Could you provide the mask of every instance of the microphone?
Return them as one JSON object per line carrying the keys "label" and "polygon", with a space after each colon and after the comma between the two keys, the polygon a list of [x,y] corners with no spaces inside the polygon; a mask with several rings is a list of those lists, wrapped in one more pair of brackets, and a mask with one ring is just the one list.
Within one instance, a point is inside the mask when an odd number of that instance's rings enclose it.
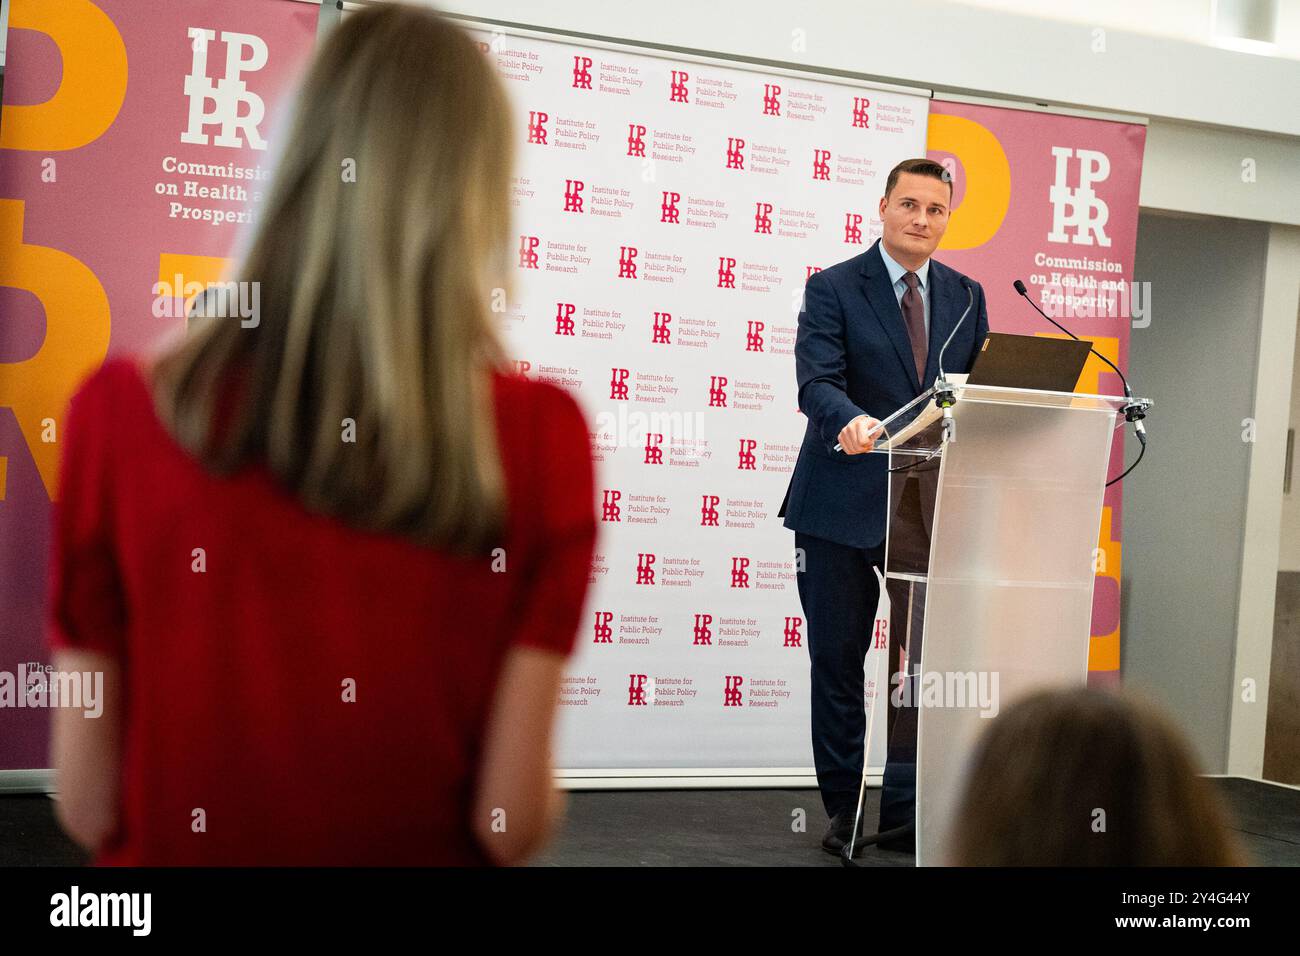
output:
{"label": "microphone", "polygon": [[938,361],[938,374],[935,387],[936,391],[935,400],[942,409],[942,428],[945,441],[956,441],[956,423],[951,410],[956,399],[954,390],[948,385],[943,366],[943,360],[946,350],[973,307],[973,287],[968,277],[962,276],[960,280],[968,295],[967,305],[961,316],[941,348]]}
{"label": "microphone", "polygon": [[[1075,340],[1080,341],[1076,335],[1048,315],[1028,296],[1026,286],[1022,280],[1016,279],[1013,284],[1015,291],[1024,298],[1035,310],[1052,324]],[[1124,375],[1113,362],[1090,346],[1090,352],[1095,355],[1113,369],[1120,378],[1126,399],[1133,399],[1133,394]],[[1126,418],[1135,424],[1135,433],[1142,445],[1146,445],[1146,433],[1141,417],[1141,413],[1135,410],[1126,409]],[[1130,417],[1134,415],[1139,417]]]}
{"label": "microphone", "polygon": [[[945,381],[943,366],[943,358],[947,348],[964,322],[973,306],[973,287],[970,280],[967,276],[962,276],[960,281],[968,294],[968,300],[966,308],[941,348],[938,363],[938,382]],[[951,412],[945,407],[945,419],[951,420]],[[842,451],[841,445],[837,443],[834,448],[835,451]]]}
{"label": "microphone", "polygon": [[[938,366],[938,381],[944,381],[943,362],[944,353],[973,306],[973,288],[968,277],[962,275],[961,283],[968,293],[968,303],[959,320],[945,342],[940,351]],[[837,443],[833,450],[842,452],[842,445]],[[951,418],[950,412],[945,411],[945,417]]]}
{"label": "microphone", "polygon": [[963,275],[960,280],[962,285],[968,293],[968,303],[960,318],[941,348],[938,364],[938,381],[945,381],[943,363],[944,353],[973,306],[973,287],[969,278]]}

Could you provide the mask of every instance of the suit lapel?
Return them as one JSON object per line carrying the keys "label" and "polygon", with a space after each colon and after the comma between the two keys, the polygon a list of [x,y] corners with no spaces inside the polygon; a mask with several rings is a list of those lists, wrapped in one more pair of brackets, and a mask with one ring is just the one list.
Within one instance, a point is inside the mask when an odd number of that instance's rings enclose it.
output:
{"label": "suit lapel", "polygon": [[862,270],[863,286],[869,304],[876,319],[891,341],[916,395],[921,391],[910,344],[902,314],[886,269],[879,252],[879,239],[864,255]]}

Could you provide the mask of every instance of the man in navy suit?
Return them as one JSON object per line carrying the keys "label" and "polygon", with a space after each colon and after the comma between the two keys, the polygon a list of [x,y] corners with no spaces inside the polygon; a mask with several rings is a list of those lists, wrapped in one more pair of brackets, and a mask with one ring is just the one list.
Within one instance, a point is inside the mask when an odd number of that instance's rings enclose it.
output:
{"label": "man in navy suit", "polygon": [[[797,578],[811,660],[812,738],[819,789],[831,823],[822,845],[837,853],[851,834],[863,767],[865,726],[863,666],[880,593],[872,566],[884,567],[889,457],[870,453],[879,422],[935,383],[940,351],[968,305],[968,283],[973,306],[944,354],[945,372],[968,372],[989,328],[985,298],[980,285],[930,258],[945,232],[950,214],[952,182],[944,167],[924,158],[903,161],[890,172],[879,208],[883,237],[864,253],[812,274],[806,284],[795,349],[799,407],[807,417],[806,432],[781,512],[805,561]],[[937,483],[934,470],[895,472],[895,522],[890,540],[899,541],[904,528],[926,537]],[[908,818],[914,785],[913,778],[893,781],[887,768],[881,811],[893,799],[896,818]]]}

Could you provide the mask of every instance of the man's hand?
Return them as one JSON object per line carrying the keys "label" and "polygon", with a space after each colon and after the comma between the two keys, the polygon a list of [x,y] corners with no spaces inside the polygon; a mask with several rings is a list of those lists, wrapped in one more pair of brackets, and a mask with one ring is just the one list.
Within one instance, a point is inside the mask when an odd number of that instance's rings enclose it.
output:
{"label": "man's hand", "polygon": [[878,435],[875,431],[881,424],[878,420],[867,415],[861,415],[849,422],[839,433],[838,440],[843,452],[852,455],[870,452]]}

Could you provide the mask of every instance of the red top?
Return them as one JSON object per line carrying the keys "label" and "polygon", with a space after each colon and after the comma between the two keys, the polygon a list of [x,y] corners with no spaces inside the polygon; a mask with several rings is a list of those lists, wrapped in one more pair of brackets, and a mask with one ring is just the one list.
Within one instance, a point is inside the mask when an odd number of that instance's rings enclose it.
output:
{"label": "red top", "polygon": [[[591,446],[584,419],[575,401],[556,386],[495,375],[496,416],[509,504],[503,573],[488,558],[458,559],[392,535],[362,532],[306,510],[259,466],[224,479],[206,473],[162,428],[137,365],[111,360],[82,386],[70,405],[52,554],[50,644],[103,651],[123,661],[125,713],[121,824],[95,862],[119,865],[443,865],[487,863],[469,825],[476,769],[494,687],[511,644],[569,654],[574,645],[595,539]],[[194,571],[196,548],[203,548],[206,570]],[[355,682],[355,702],[344,702],[347,681]]]}

